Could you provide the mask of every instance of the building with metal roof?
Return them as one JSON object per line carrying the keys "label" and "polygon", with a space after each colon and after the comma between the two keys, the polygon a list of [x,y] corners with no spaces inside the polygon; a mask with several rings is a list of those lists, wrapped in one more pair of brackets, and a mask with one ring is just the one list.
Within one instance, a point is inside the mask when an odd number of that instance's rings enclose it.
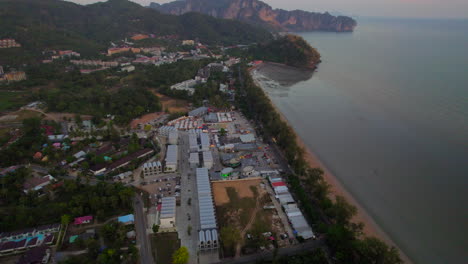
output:
{"label": "building with metal roof", "polygon": [[284,208],[287,216],[296,236],[300,236],[305,239],[315,238],[315,236],[311,228],[300,210],[297,206],[297,204],[289,204],[287,205],[283,205]]}
{"label": "building with metal roof", "polygon": [[123,223],[125,225],[133,224],[134,222],[134,215],[132,214],[127,215],[118,217],[118,222]]}
{"label": "building with metal roof", "polygon": [[157,175],[158,174],[162,173],[162,165],[160,161],[152,161],[154,162],[150,162],[144,163],[143,168],[144,177]]}
{"label": "building with metal roof", "polygon": [[199,166],[200,162],[199,154],[196,152],[192,153],[190,153],[189,158],[189,164],[191,168],[195,168]]}
{"label": "building with metal roof", "polygon": [[209,151],[210,145],[210,141],[209,137],[207,133],[201,133],[200,136],[201,147],[201,151]]}
{"label": "building with metal roof", "polygon": [[214,163],[213,156],[211,151],[204,151],[202,155],[203,157],[203,164],[205,168],[210,169],[212,168]]}
{"label": "building with metal roof", "polygon": [[204,115],[208,112],[208,108],[206,107],[201,107],[197,108],[193,110],[188,113],[189,116],[198,117]]}
{"label": "building with metal roof", "polygon": [[176,145],[178,142],[178,131],[176,130],[172,131],[170,131],[168,135],[168,144]]}
{"label": "building with metal roof", "polygon": [[160,228],[165,229],[170,229],[175,227],[176,219],[176,198],[174,197],[165,197],[161,199],[161,208],[159,220],[160,220]]}
{"label": "building with metal roof", "polygon": [[207,168],[196,168],[196,175],[198,198],[199,211],[200,221],[200,230],[205,232],[203,236],[202,233],[199,233],[199,245],[201,249],[208,249],[213,248],[213,243],[212,230],[217,230],[217,225],[214,206],[214,202],[212,196],[212,191]]}
{"label": "building with metal roof", "polygon": [[178,146],[176,145],[168,145],[167,150],[165,162],[165,171],[177,171],[178,157]]}
{"label": "building with metal roof", "polygon": [[194,152],[199,151],[199,146],[197,140],[197,134],[195,133],[189,133],[189,147],[190,151]]}
{"label": "building with metal roof", "polygon": [[240,135],[240,139],[242,143],[252,143],[256,141],[255,137],[251,132],[250,134],[246,134]]}

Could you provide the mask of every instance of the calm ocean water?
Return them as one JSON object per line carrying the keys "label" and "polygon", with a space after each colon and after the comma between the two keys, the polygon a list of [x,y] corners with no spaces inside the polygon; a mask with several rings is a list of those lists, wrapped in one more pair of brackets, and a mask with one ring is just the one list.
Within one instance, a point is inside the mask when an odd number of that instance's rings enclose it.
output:
{"label": "calm ocean water", "polygon": [[285,88],[267,90],[274,102],[290,121],[304,141],[366,209],[376,221],[415,263],[459,264],[468,262],[468,21],[367,19],[360,19],[355,33],[302,33],[303,37],[319,50],[324,60],[318,71],[310,80]]}

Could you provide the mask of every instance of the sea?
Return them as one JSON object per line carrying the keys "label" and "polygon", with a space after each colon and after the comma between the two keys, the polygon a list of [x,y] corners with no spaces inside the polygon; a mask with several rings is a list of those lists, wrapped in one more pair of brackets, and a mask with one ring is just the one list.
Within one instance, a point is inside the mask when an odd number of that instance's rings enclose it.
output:
{"label": "sea", "polygon": [[311,78],[288,87],[266,88],[267,92],[274,103],[285,116],[305,143],[365,209],[376,222],[415,264],[468,264],[468,20],[439,20],[360,18],[356,30],[352,33],[315,32],[311,33],[298,33],[321,53],[323,61]]}

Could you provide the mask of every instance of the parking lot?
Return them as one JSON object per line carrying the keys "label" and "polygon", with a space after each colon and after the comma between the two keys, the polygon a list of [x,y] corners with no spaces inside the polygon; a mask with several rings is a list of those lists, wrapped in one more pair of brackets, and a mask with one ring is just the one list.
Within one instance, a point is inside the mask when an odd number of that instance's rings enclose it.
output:
{"label": "parking lot", "polygon": [[146,191],[150,194],[151,202],[153,205],[157,203],[159,199],[169,196],[173,196],[180,197],[180,192],[181,188],[180,184],[182,178],[175,173],[170,174],[161,174],[154,176],[147,177],[140,183],[141,185],[139,188]]}

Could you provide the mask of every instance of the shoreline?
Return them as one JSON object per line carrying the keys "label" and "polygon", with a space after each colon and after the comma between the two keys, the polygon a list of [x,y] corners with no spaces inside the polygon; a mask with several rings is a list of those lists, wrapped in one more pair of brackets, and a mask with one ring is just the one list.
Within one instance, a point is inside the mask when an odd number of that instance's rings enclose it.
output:
{"label": "shoreline", "polygon": [[[307,146],[303,140],[297,133],[291,123],[272,101],[261,82],[258,78],[266,77],[272,79],[272,72],[268,72],[268,67],[274,66],[277,71],[282,71],[283,68],[288,74],[284,72],[275,72],[274,77],[288,75],[290,79],[288,82],[289,85],[302,81],[301,78],[294,80],[294,74],[291,75],[292,67],[280,64],[263,63],[249,71],[254,81],[263,91],[268,97],[274,109],[292,130],[296,137],[296,142],[304,151],[304,158],[311,168],[320,168],[324,171],[323,178],[330,186],[330,197],[333,201],[337,195],[343,196],[347,202],[356,207],[357,211],[356,215],[352,218],[352,222],[357,223],[361,222],[364,223],[363,234],[369,237],[375,237],[381,240],[390,246],[394,247],[399,251],[400,257],[404,263],[413,264],[411,260],[375,221],[367,211],[353,196],[343,185],[339,179],[323,164],[315,153]],[[297,69],[299,77],[301,74],[302,69]]]}

